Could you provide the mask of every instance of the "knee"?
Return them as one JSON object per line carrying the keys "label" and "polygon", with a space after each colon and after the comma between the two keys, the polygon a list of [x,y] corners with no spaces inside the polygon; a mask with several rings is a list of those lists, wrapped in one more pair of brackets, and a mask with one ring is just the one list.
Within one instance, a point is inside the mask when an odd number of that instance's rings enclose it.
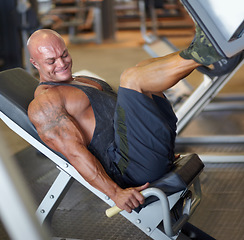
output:
{"label": "knee", "polygon": [[121,74],[120,81],[120,86],[123,87],[131,89],[137,90],[139,89],[139,85],[140,79],[139,74],[138,67],[132,67],[127,69]]}

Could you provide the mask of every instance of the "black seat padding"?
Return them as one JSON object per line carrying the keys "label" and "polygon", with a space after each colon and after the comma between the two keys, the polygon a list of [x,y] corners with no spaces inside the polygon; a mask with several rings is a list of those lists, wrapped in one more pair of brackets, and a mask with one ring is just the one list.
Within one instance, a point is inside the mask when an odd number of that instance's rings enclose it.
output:
{"label": "black seat padding", "polygon": [[[29,104],[32,100],[34,96],[34,91],[38,85],[38,81],[24,70],[20,68],[16,68],[0,72],[0,111],[4,113],[8,117],[32,136],[44,144],[39,137],[35,128],[30,121],[27,114]],[[172,170],[162,178],[152,183],[151,182],[151,187],[156,187],[161,189],[167,194],[171,194],[185,189],[193,181],[196,176],[200,173],[204,166],[202,162],[196,154],[194,154],[179,158],[174,162],[174,166]],[[63,155],[54,151],[51,149],[54,152],[67,161]]]}
{"label": "black seat padding", "polygon": [[[33,100],[34,96],[34,92],[39,83],[39,81],[32,76],[23,69],[21,68],[15,68],[13,69],[7,70],[0,72],[0,111],[6,115],[9,118],[33,137],[44,144],[46,146],[44,142],[40,139],[35,128],[29,119],[27,113],[29,104]],[[61,157],[66,161],[69,161],[61,154],[56,152],[49,148],[51,150],[57,154]]]}
{"label": "black seat padding", "polygon": [[152,183],[151,182],[151,187],[156,187],[162,189],[167,195],[183,190],[189,186],[195,178],[197,176],[198,176],[204,167],[204,165],[200,159],[197,154],[192,154],[181,157],[174,162],[174,166],[170,172],[160,179]]}
{"label": "black seat padding", "polygon": [[[153,187],[161,189],[164,193],[168,195],[168,196],[174,193],[187,189],[198,175],[203,171],[204,165],[202,161],[200,159],[197,154],[192,154],[184,156],[183,156],[176,160],[172,169],[172,170],[163,177],[160,179],[150,184],[150,187]],[[154,202],[158,200],[159,199],[155,196],[151,196],[146,199],[145,200],[144,204],[138,207],[135,211],[139,212],[141,209]]]}

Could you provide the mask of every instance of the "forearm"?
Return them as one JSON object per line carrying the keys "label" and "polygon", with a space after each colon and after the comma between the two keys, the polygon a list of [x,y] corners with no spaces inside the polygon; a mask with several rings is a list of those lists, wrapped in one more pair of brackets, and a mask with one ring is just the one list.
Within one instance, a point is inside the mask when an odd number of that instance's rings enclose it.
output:
{"label": "forearm", "polygon": [[73,153],[67,154],[67,156],[70,162],[76,169],[87,182],[95,188],[102,192],[112,199],[114,200],[114,195],[115,197],[116,193],[120,187],[110,178],[101,164],[97,158],[86,149],[81,149],[86,147],[80,145],[80,153],[78,152],[74,156],[74,150]]}
{"label": "forearm", "polygon": [[123,189],[118,186],[108,175],[103,167],[99,161],[87,148],[79,139],[74,140],[75,138],[74,136],[68,140],[64,140],[60,135],[59,138],[55,138],[54,143],[48,145],[55,150],[61,153],[68,159],[71,164],[86,181],[92,186],[106,195],[113,200],[118,207],[127,211],[130,212],[136,207],[137,207],[144,202],[144,199],[140,192],[141,191],[149,186],[149,184],[146,184],[140,187]]}
{"label": "forearm", "polygon": [[81,155],[75,157],[71,154],[69,154],[69,159],[71,163],[84,178],[88,183],[97,189],[102,192],[114,201],[117,206],[121,209],[123,209],[129,212],[133,209],[137,207],[144,202],[144,197],[139,193],[150,185],[148,183],[142,186],[135,188],[131,188],[123,189],[118,186],[107,174],[100,162],[88,151],[83,151]]}

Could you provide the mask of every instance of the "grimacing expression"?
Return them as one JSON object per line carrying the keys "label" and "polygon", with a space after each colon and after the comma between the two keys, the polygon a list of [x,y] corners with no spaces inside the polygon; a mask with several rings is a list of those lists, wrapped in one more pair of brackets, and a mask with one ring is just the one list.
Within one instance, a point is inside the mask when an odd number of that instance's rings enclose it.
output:
{"label": "grimacing expression", "polygon": [[60,39],[54,36],[49,39],[46,43],[42,43],[37,47],[36,52],[37,54],[34,55],[31,62],[38,69],[40,73],[41,79],[47,81],[56,81],[54,82],[66,81],[70,80],[72,75],[71,71],[72,67],[72,59],[70,55],[64,42]]}

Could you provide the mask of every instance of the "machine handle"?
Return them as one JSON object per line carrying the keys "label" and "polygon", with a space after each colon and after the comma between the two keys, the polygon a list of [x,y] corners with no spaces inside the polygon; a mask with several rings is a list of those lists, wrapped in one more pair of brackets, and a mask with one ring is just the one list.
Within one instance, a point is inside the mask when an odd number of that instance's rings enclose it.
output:
{"label": "machine handle", "polygon": [[120,207],[114,206],[106,210],[106,212],[105,212],[107,217],[110,217],[108,218],[112,217],[117,214],[121,212],[123,210],[119,208]]}
{"label": "machine handle", "polygon": [[[167,197],[165,193],[159,189],[155,188],[148,188],[142,191],[141,190],[141,194],[146,198],[150,196],[154,196],[158,197],[162,205],[163,211],[162,211],[164,222],[164,226],[166,230],[166,234],[170,236],[173,236],[173,232],[171,224],[170,212],[169,207],[169,203]],[[109,214],[110,217],[122,211],[121,209],[120,209],[116,206],[114,206],[106,211],[107,216]],[[107,212],[108,210],[108,214]],[[114,212],[115,214],[113,214]]]}
{"label": "machine handle", "polygon": [[[183,212],[183,214],[180,218],[176,223],[172,225],[171,222],[170,209],[168,199],[165,193],[159,189],[155,188],[148,188],[142,191],[141,194],[146,198],[153,195],[159,198],[160,201],[162,205],[163,223],[166,235],[170,236],[170,237],[175,235],[182,227],[186,222],[192,214],[198,205],[200,201],[201,197],[201,190],[199,178],[197,177],[196,181],[193,184],[195,192],[195,196],[193,200],[190,198],[187,199]],[[122,211],[121,209],[116,206],[113,207],[106,210],[106,214],[109,218],[117,214]]]}

